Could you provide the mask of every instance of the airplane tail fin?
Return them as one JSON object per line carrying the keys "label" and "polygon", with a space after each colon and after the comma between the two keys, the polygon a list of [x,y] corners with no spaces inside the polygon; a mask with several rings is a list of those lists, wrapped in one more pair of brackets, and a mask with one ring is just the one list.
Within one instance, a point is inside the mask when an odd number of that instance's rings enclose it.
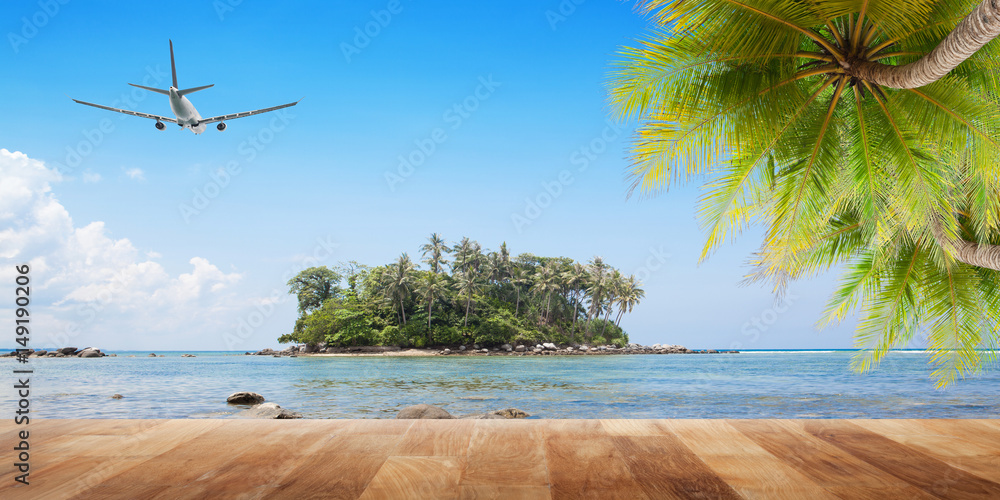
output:
{"label": "airplane tail fin", "polygon": [[182,96],[196,92],[202,90],[212,87],[214,84],[186,89],[177,91],[179,95]]}
{"label": "airplane tail fin", "polygon": [[129,85],[149,91],[158,93],[166,95],[169,95],[169,91],[163,89],[159,89],[140,85],[134,84],[129,83]]}
{"label": "airplane tail fin", "polygon": [[172,79],[173,87],[178,88],[177,78],[175,64],[173,48],[172,44],[172,40],[169,40],[170,50],[171,63]]}
{"label": "airplane tail fin", "polygon": [[[178,88],[176,69],[172,40],[169,40],[171,63],[171,71],[173,88]],[[182,96],[212,87],[215,84],[203,86],[180,90],[178,90],[178,94]],[[146,90],[166,95],[170,95],[168,90],[154,88],[130,83],[129,85]]]}

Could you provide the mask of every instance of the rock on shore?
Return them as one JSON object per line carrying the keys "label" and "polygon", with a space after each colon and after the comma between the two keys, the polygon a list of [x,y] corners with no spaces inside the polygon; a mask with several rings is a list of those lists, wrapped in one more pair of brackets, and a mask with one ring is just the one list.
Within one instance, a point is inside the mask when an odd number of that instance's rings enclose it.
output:
{"label": "rock on shore", "polygon": [[240,418],[271,419],[297,419],[302,418],[301,414],[281,407],[275,403],[262,403],[256,405],[249,409],[238,413],[233,416]]}
{"label": "rock on shore", "polygon": [[453,419],[456,418],[448,412],[438,407],[425,404],[419,404],[406,407],[398,412],[396,419]]}
{"label": "rock on shore", "polygon": [[396,419],[496,419],[525,418],[529,416],[526,412],[515,408],[510,408],[478,414],[463,415],[458,417],[452,415],[444,409],[435,406],[424,404],[419,404],[404,408],[397,414]]}
{"label": "rock on shore", "polygon": [[531,416],[524,411],[514,408],[506,408],[508,409],[497,410],[481,414],[473,414],[460,416],[459,419],[504,419],[525,418]]}
{"label": "rock on shore", "polygon": [[247,392],[238,392],[234,393],[227,398],[227,403],[232,404],[243,404],[258,405],[265,402],[265,398],[261,395],[254,392]]}

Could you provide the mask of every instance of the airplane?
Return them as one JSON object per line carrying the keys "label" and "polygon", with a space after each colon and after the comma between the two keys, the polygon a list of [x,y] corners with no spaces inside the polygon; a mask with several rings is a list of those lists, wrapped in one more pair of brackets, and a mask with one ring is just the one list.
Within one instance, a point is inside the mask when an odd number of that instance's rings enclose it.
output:
{"label": "airplane", "polygon": [[148,87],[129,83],[129,85],[149,91],[169,96],[170,107],[176,118],[173,118],[106,106],[82,101],[71,98],[74,102],[106,110],[113,111],[129,115],[156,120],[155,127],[159,130],[165,130],[164,122],[174,123],[180,126],[182,130],[187,128],[197,135],[205,131],[207,124],[218,122],[217,129],[222,132],[227,128],[225,121],[269,112],[297,105],[301,100],[281,105],[257,110],[203,118],[188,99],[186,95],[212,87],[214,84],[184,89],[179,89],[177,79],[172,41],[169,39],[172,76],[172,86],[167,90]]}

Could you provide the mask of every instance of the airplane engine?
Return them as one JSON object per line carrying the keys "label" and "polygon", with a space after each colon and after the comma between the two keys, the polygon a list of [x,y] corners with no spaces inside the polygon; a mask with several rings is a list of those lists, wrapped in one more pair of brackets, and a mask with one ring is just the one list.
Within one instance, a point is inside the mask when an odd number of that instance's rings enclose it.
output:
{"label": "airplane engine", "polygon": [[219,124],[218,122],[217,128],[219,131],[223,131],[225,130],[227,126],[224,122],[220,122]]}
{"label": "airplane engine", "polygon": [[158,121],[155,123],[155,127],[159,130],[163,130],[165,129],[165,125],[162,122]]}

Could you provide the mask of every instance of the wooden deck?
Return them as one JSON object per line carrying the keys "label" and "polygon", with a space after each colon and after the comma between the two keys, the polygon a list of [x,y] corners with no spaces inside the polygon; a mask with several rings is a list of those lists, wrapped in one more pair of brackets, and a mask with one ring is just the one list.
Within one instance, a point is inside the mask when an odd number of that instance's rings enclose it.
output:
{"label": "wooden deck", "polygon": [[818,499],[833,498],[1000,498],[1000,420],[231,420],[34,420],[30,425],[30,486],[15,484],[12,460],[17,428],[6,418],[0,427],[3,478],[0,499],[120,498],[137,499],[220,498],[364,498],[572,499],[761,498]]}

